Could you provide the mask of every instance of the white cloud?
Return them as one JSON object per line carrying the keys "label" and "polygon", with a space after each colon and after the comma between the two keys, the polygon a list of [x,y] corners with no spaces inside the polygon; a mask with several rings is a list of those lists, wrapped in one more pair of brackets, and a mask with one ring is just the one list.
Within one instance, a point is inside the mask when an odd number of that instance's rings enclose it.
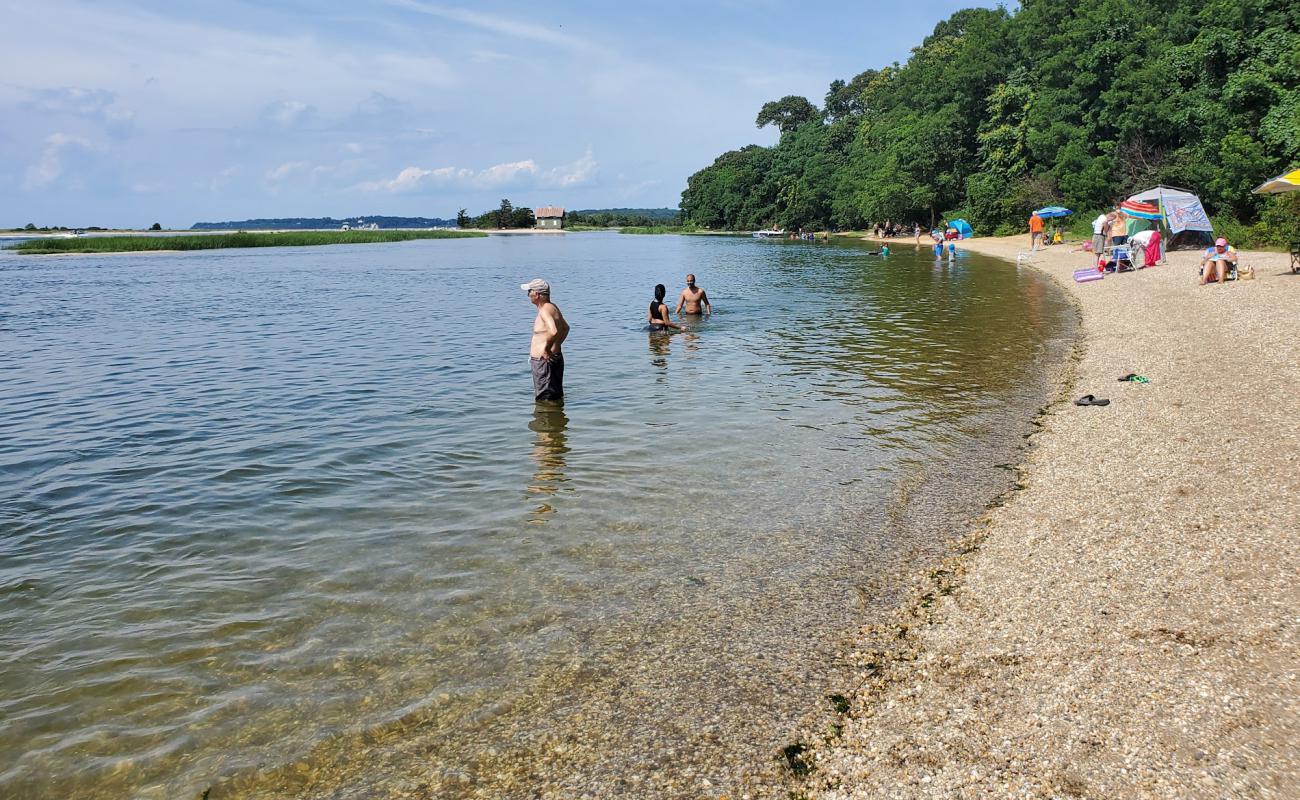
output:
{"label": "white cloud", "polygon": [[298,127],[312,120],[316,113],[316,109],[307,103],[297,100],[282,100],[271,103],[264,107],[260,115],[264,123],[273,127],[284,128]]}
{"label": "white cloud", "polygon": [[514,16],[499,16],[460,9],[448,8],[437,4],[415,0],[389,0],[389,5],[475,27],[512,38],[541,42],[577,52],[591,52],[601,49],[589,41],[560,32],[554,24],[529,22]]}
{"label": "white cloud", "polygon": [[471,178],[474,171],[448,167],[429,169],[414,166],[410,166],[401,170],[395,178],[388,180],[373,181],[360,184],[359,188],[366,191],[400,193],[413,191],[443,185],[449,185],[459,179]]}
{"label": "white cloud", "polygon": [[532,159],[496,164],[480,170],[453,167],[427,168],[416,166],[405,167],[394,178],[364,182],[356,188],[371,192],[408,193],[445,187],[484,189],[515,187],[566,188],[586,184],[594,177],[598,166],[590,146],[584,155],[572,163],[544,170]]}
{"label": "white cloud", "polygon": [[554,168],[546,174],[546,185],[563,188],[585,184],[593,178],[597,170],[598,165],[594,157],[592,149],[589,145],[583,156],[571,164]]}
{"label": "white cloud", "polygon": [[283,163],[267,171],[265,178],[268,182],[275,183],[281,182],[297,174],[303,173],[309,169],[310,165],[304,161],[292,161]]}
{"label": "white cloud", "polygon": [[28,167],[24,180],[24,188],[30,190],[46,188],[57,181],[64,173],[64,163],[67,152],[74,149],[97,150],[96,146],[84,138],[64,133],[53,133],[45,139],[45,147],[39,160]]}
{"label": "white cloud", "polygon": [[29,91],[29,99],[19,104],[22,109],[42,114],[85,119],[103,124],[106,132],[118,139],[130,134],[135,118],[134,112],[115,106],[117,102],[117,93],[108,90],[77,87],[58,87]]}
{"label": "white cloud", "polygon": [[534,160],[528,160],[494,165],[476,174],[473,178],[474,185],[484,188],[491,188],[516,184],[524,176],[531,177],[537,175],[538,169]]}

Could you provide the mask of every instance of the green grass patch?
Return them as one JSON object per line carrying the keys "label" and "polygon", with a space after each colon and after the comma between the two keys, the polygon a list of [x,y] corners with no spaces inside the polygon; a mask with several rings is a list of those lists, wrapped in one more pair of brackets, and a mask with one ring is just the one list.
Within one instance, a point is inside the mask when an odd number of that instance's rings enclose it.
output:
{"label": "green grass patch", "polygon": [[482,237],[488,234],[473,231],[431,230],[425,231],[380,230],[376,231],[309,231],[272,233],[268,232],[166,236],[119,236],[33,239],[18,244],[12,249],[25,254],[40,254],[207,250],[212,249],[383,243],[414,240]]}

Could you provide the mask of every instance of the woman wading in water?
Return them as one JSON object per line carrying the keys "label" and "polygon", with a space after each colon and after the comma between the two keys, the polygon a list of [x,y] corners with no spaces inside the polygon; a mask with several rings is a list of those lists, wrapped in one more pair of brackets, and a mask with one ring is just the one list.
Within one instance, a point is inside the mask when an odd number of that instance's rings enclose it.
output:
{"label": "woman wading in water", "polygon": [[682,330],[682,326],[671,322],[669,318],[669,309],[663,302],[667,290],[663,284],[656,284],[654,291],[654,300],[650,301],[647,318],[651,331]]}

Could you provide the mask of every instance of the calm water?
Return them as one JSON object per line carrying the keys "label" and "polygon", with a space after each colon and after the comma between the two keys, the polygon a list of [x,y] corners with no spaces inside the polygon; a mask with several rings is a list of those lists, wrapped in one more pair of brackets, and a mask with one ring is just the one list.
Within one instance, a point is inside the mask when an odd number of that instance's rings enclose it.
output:
{"label": "calm water", "polygon": [[[1067,305],[1046,280],[1005,263],[967,255],[941,266],[904,244],[886,261],[853,244],[819,245],[721,238],[584,234],[182,254],[24,258],[0,254],[0,793],[7,797],[367,796],[405,793],[505,796],[533,787],[670,795],[710,774],[713,787],[742,787],[840,673],[835,653],[844,635],[892,602],[898,576],[938,554],[959,521],[1000,489],[1030,416],[1046,390],[1044,372],[1073,331]],[[568,399],[561,410],[534,407],[526,357],[533,310],[517,285],[546,276],[574,330],[566,346]],[[642,319],[656,281],[677,292],[689,270],[708,291],[718,313],[678,335],[647,334]],[[653,762],[643,784],[630,774]]]}

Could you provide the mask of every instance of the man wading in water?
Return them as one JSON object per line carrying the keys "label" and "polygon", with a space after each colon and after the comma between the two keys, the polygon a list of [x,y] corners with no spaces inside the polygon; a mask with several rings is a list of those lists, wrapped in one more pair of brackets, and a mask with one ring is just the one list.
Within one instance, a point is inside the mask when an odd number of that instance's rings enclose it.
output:
{"label": "man wading in water", "polygon": [[558,402],[563,398],[563,381],[564,363],[561,347],[569,332],[570,328],[557,306],[550,301],[550,286],[545,280],[535,279],[521,286],[538,310],[534,323],[530,351],[530,363],[536,401]]}
{"label": "man wading in water", "polygon": [[685,307],[685,314],[692,315],[711,314],[711,305],[704,290],[696,286],[694,274],[686,274],[687,287],[682,291],[675,313],[679,316],[683,316],[683,307]]}

